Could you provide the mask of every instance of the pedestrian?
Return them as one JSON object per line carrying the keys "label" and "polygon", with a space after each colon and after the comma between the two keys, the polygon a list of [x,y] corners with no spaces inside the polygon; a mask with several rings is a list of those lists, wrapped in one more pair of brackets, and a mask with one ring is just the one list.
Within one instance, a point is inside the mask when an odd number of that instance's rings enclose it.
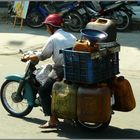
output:
{"label": "pedestrian", "polygon": [[63,59],[63,55],[58,52],[62,49],[73,47],[77,39],[76,38],[73,34],[70,33],[63,30],[62,28],[63,24],[63,20],[61,16],[58,14],[51,14],[45,19],[44,23],[46,27],[48,32],[51,36],[48,39],[42,50],[38,54],[29,56],[23,56],[22,60],[26,61],[31,60],[40,60],[42,61],[52,57],[54,64],[52,65],[52,69],[48,75],[46,82],[39,88],[39,94],[43,111],[45,115],[46,116],[50,116],[50,117],[49,121],[39,127],[42,128],[50,128],[55,127],[58,125],[59,121],[57,117],[52,114],[51,109],[51,97],[52,87],[56,80],[58,79],[62,79],[63,77],[64,72],[63,71],[63,63],[64,63]]}

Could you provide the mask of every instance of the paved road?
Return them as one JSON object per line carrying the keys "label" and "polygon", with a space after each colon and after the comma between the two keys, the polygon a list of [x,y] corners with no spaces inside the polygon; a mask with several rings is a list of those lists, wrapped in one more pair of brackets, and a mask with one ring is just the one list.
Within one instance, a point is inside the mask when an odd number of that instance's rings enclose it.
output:
{"label": "paved road", "polygon": [[[132,86],[136,100],[137,106],[133,111],[125,113],[123,112],[115,112],[115,116],[114,114],[109,128],[105,131],[100,133],[95,133],[79,129],[67,124],[61,123],[61,124],[58,130],[54,129],[55,130],[49,130],[43,131],[37,127],[38,125],[43,123],[48,118],[44,117],[42,111],[41,113],[40,108],[35,108],[29,115],[22,119],[11,117],[3,108],[0,103],[0,117],[1,115],[0,124],[0,139],[13,138],[31,139],[40,138],[53,139],[86,138],[84,139],[93,138],[140,138],[140,121],[139,117],[140,111],[140,95],[139,97],[140,90],[139,86],[140,80],[140,66],[139,62],[140,58],[139,51],[140,53],[140,42],[139,37],[140,31],[134,31],[127,33],[118,33],[118,41],[121,45],[120,60],[120,69],[121,75],[123,75],[131,82]],[[18,27],[12,29],[12,25],[4,25],[0,26],[0,39],[1,37],[0,46],[0,86],[4,80],[4,76],[13,73],[23,73],[26,65],[20,62],[20,56],[18,53],[19,47],[25,50],[38,48],[38,44],[40,47],[47,38],[47,35],[44,29],[34,30],[29,29],[31,28],[25,27],[22,32]],[[79,38],[79,33],[75,35]],[[6,28],[1,28],[1,27],[5,27]]]}
{"label": "paved road", "polygon": [[[0,139],[11,138],[16,139],[14,138],[23,139],[37,139],[35,138],[42,139],[40,138],[56,139],[83,138],[87,139],[90,138],[140,138],[140,123],[139,119],[140,109],[140,95],[139,97],[140,88],[139,90],[140,77],[137,77],[137,72],[136,75],[127,75],[126,73],[126,77],[128,78],[132,85],[134,93],[136,98],[137,106],[133,111],[125,113],[123,112],[117,112],[113,115],[112,120],[110,124],[110,126],[106,131],[99,133],[94,133],[92,132],[79,129],[67,124],[61,123],[58,130],[57,129],[49,130],[44,130],[42,131],[38,126],[43,123],[49,118],[45,117],[44,117],[43,113],[40,110],[40,108],[36,108],[27,116],[21,119],[12,117],[5,111],[1,104],[0,105],[0,117],[1,115],[0,124]],[[14,73],[22,74],[24,70],[25,66],[22,62],[19,61],[19,56],[0,56],[0,60],[4,60],[0,63],[0,81],[1,85],[4,79],[4,76],[9,74]]]}

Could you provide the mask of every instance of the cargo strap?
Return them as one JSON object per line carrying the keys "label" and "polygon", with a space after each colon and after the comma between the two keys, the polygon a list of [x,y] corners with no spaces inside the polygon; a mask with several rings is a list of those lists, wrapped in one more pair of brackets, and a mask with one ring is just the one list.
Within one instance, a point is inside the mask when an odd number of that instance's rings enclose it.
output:
{"label": "cargo strap", "polygon": [[120,46],[117,46],[113,47],[109,47],[105,49],[107,49],[107,53],[113,53],[120,52]]}
{"label": "cargo strap", "polygon": [[104,57],[105,56],[115,53],[120,51],[120,45],[118,46],[109,47],[101,48],[100,51],[92,53],[91,54],[91,59],[95,59],[99,58],[99,59]]}
{"label": "cargo strap", "polygon": [[97,43],[100,47],[101,48],[110,47],[114,46],[118,46],[119,44],[115,41],[111,42],[107,42]]}

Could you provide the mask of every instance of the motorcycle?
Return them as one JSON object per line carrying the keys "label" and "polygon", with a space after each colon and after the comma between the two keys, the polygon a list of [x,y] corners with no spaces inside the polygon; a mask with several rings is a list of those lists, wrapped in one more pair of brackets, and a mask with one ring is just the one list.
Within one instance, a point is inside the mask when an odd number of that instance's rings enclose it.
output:
{"label": "motorcycle", "polygon": [[[98,70],[103,69],[103,72],[106,72],[106,77],[109,74],[114,74],[109,78],[107,77],[103,80],[99,73],[95,79],[95,76],[92,80],[92,73],[87,69],[89,74],[89,80],[85,79],[85,71],[84,73],[85,68],[80,72],[78,68],[79,66],[83,67],[84,65],[84,59],[89,59],[89,53],[85,52],[80,53],[74,52],[67,50],[61,50],[60,53],[67,53],[64,55],[65,65],[68,63],[68,65],[74,64],[74,70],[72,70],[73,75],[69,76],[67,80],[61,81],[56,82],[53,87],[52,92],[52,113],[55,114],[58,118],[71,120],[75,124],[82,127],[94,130],[101,130],[107,128],[111,120],[114,109],[123,111],[129,111],[133,109],[135,105],[134,97],[130,98],[128,94],[129,92],[128,90],[132,91],[128,83],[125,89],[121,90],[121,88],[113,84],[114,79],[113,75],[118,73],[118,68],[113,67],[112,62],[115,66],[118,60],[114,54],[112,60],[107,57],[105,61],[100,58],[100,55],[105,55],[107,49],[103,49],[100,53],[96,52],[91,56],[96,58],[95,63],[95,68],[99,66]],[[36,66],[39,61],[32,61],[30,59],[27,63],[27,66],[25,70],[25,74],[23,76],[15,74],[16,75],[11,75],[6,77],[6,81],[2,85],[0,95],[2,104],[6,111],[10,113],[13,116],[18,117],[22,117],[28,115],[32,111],[33,107],[36,107],[40,106],[38,93],[38,89],[40,85],[36,78],[35,71],[37,70]],[[103,40],[107,37],[107,34],[95,30],[95,33],[92,32],[92,35],[95,36],[94,39],[97,42]],[[122,94],[126,94],[123,98],[120,109],[120,101],[114,100],[115,96],[115,89],[119,91],[116,96],[120,93]],[[86,32],[91,33],[92,29],[90,30],[85,29],[84,35],[90,39],[88,40],[94,40],[91,36],[86,34]],[[97,85],[96,83],[89,86],[84,83],[88,81],[91,85],[93,79],[99,80]],[[78,61],[77,56],[80,55],[82,60],[82,65],[76,65],[77,61]],[[102,61],[110,65],[107,70],[102,67],[106,65],[99,65]],[[118,81],[115,77],[115,82],[120,83],[124,85],[123,80],[126,84],[126,80],[119,78]],[[88,65],[85,65],[85,67],[91,69],[92,61],[88,61]],[[75,55],[75,63],[73,63],[71,57],[67,57],[71,54],[69,53],[75,53],[71,56],[74,57]],[[34,52],[30,51],[24,54],[26,55],[30,55],[38,52]],[[71,68],[66,66],[65,72],[71,71]],[[118,46],[112,49],[118,52]],[[79,84],[74,80],[79,80],[79,82],[84,82]],[[109,71],[111,66],[111,70],[115,70],[110,73]],[[70,82],[69,79],[73,80],[72,79],[73,77],[74,82]],[[77,74],[74,77],[74,71]],[[115,108],[112,107],[117,103]],[[109,87],[110,84],[114,85]]]}
{"label": "motorcycle", "polygon": [[33,28],[38,28],[44,25],[42,23],[47,16],[52,13],[58,13],[63,16],[62,17],[64,21],[64,27],[69,29],[70,30],[74,32],[80,31],[84,26],[85,25],[84,18],[82,18],[86,13],[83,9],[79,7],[79,3],[75,1],[76,2],[36,2],[33,4],[35,5],[30,8],[29,9],[27,14],[26,21],[27,25]]}
{"label": "motorcycle", "polygon": [[92,5],[92,9],[91,7],[88,7],[89,10],[92,16],[92,21],[93,21],[97,18],[102,17],[114,20],[116,24],[116,27],[118,31],[125,31],[129,29],[132,23],[132,15],[135,14],[132,9],[127,2],[121,1],[111,2],[113,1],[109,2],[101,1],[102,2],[93,1],[91,5]]}
{"label": "motorcycle", "polygon": [[133,8],[130,6],[129,2],[125,1],[109,1],[111,2],[105,1],[100,1],[99,3],[102,9],[104,9],[110,7],[112,5],[117,4],[121,6],[121,10],[122,9],[127,12],[132,16],[132,15],[136,13],[133,12]]}

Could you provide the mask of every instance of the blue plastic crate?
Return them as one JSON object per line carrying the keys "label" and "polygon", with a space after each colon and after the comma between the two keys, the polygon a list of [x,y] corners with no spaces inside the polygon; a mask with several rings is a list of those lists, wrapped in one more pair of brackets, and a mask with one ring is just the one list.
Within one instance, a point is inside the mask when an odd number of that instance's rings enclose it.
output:
{"label": "blue plastic crate", "polygon": [[87,52],[74,51],[71,47],[70,49],[67,49],[63,50],[64,62],[64,79],[67,81],[78,83],[89,84],[97,83],[110,78],[114,76],[115,75],[119,74],[119,61],[118,52],[110,54],[98,59],[90,59],[92,58],[91,53]]}

